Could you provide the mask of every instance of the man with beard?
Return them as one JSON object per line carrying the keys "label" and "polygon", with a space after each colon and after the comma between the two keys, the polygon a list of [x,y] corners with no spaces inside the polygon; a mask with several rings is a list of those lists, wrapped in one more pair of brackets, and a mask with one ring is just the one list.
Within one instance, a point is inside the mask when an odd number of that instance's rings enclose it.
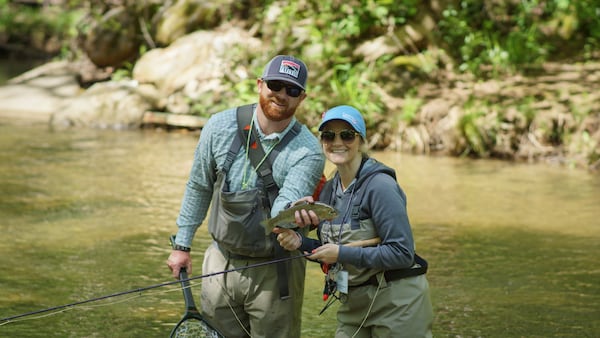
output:
{"label": "man with beard", "polygon": [[[261,78],[257,79],[259,103],[246,108],[248,124],[238,127],[238,112],[243,115],[241,106],[213,114],[202,130],[177,221],[178,229],[173,250],[166,262],[174,277],[178,278],[180,269],[185,267],[190,275],[192,271],[191,249],[193,237],[211,207],[208,229],[214,241],[206,250],[202,268],[203,275],[211,275],[202,280],[201,302],[203,315],[227,337],[300,337],[301,313],[304,285],[305,259],[285,259],[284,264],[269,264],[270,260],[282,260],[278,253],[284,253],[272,233],[267,235],[260,221],[274,216],[300,198],[313,193],[323,173],[324,159],[319,142],[306,126],[299,124],[294,115],[297,108],[306,97],[305,89],[308,72],[306,66],[301,60],[289,55],[277,55],[266,65]],[[269,182],[274,182],[278,189],[277,195],[269,199]],[[266,169],[272,176],[263,175]],[[240,129],[248,131],[245,137]],[[254,152],[258,148],[265,152]]]}

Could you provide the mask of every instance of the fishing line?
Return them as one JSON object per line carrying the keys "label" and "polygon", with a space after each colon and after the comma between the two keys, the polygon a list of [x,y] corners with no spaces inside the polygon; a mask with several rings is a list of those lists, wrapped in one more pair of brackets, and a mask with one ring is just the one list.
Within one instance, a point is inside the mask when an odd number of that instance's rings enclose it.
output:
{"label": "fishing line", "polygon": [[353,338],[357,335],[364,325],[371,311],[378,294],[380,290],[382,285],[382,281],[386,279],[385,278],[382,274],[382,276],[379,280],[379,282],[376,290],[375,293],[363,320],[358,328],[351,338]]}
{"label": "fishing line", "polygon": [[[141,293],[145,291],[171,285],[180,283],[183,281],[189,281],[238,271],[250,268],[258,267],[290,260],[311,255],[313,253],[305,253],[299,255],[281,258],[269,261],[257,263],[245,266],[230,269],[197,276],[190,277],[184,280],[178,280],[156,284],[148,286],[115,293],[98,297],[85,300],[38,310],[25,313],[0,319],[0,326],[7,324],[16,319],[49,312],[60,313],[72,309],[77,306],[89,303],[125,295],[136,293]],[[132,297],[125,299],[128,300],[136,297]],[[39,319],[46,316],[40,316]]]}
{"label": "fishing line", "polygon": [[[247,337],[251,337],[251,333],[249,332],[243,324],[237,313],[233,308],[233,307],[230,302],[231,298],[226,287],[227,286],[223,284],[224,283],[226,284],[227,281],[224,275],[223,279],[223,283],[222,282],[217,280],[217,282],[221,288],[225,297],[225,301],[226,301],[229,308],[237,322],[243,330],[249,336]],[[229,258],[227,259],[226,268],[230,263],[230,259]]]}
{"label": "fishing line", "polygon": [[[25,317],[19,318],[15,320],[7,321],[0,323],[0,327],[1,326],[11,323],[19,322],[29,320],[34,320],[52,316],[65,312],[76,309],[81,310],[89,310],[95,308],[103,307],[121,303],[124,303],[140,297],[150,296],[169,293],[172,292],[180,292],[180,289],[171,289],[169,290],[150,292],[143,294],[134,295],[130,297],[100,304],[90,305],[84,305],[76,307],[72,307],[59,309],[53,312],[49,309],[47,313],[36,316]],[[188,287],[196,286],[201,284],[201,282],[194,283],[190,283]]]}

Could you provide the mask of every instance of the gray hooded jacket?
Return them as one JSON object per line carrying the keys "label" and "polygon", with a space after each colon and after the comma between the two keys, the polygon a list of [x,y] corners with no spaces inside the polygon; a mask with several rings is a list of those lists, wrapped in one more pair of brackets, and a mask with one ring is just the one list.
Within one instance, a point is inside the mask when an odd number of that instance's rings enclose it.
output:
{"label": "gray hooded jacket", "polygon": [[[415,249],[413,237],[406,206],[406,196],[396,180],[395,170],[371,158],[365,158],[357,176],[344,192],[338,174],[325,185],[319,197],[320,201],[334,206],[340,214],[336,219],[322,222],[318,228],[318,240],[303,237],[301,251],[310,251],[324,243],[333,243],[340,244],[338,261],[349,274],[348,284],[352,286],[361,284],[377,273],[386,270],[393,270],[409,268],[414,264]],[[369,247],[351,247],[343,245],[351,242],[368,239],[379,237],[381,241],[380,245]]]}

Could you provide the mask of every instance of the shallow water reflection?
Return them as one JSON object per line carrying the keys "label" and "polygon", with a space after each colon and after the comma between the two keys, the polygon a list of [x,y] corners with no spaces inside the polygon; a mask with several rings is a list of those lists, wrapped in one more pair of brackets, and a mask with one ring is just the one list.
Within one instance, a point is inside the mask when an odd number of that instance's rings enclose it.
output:
{"label": "shallow water reflection", "polygon": [[[374,153],[374,157],[397,169],[398,178],[408,197],[409,212],[419,252],[431,262],[429,277],[436,314],[434,333],[436,337],[566,337],[599,336],[600,269],[596,260],[600,255],[600,175],[542,165],[525,165],[494,161],[478,161],[410,156],[393,153]],[[198,136],[155,132],[70,131],[52,132],[44,126],[12,126],[3,122],[0,126],[0,248],[0,318],[165,282],[171,280],[164,262],[168,254],[168,237],[175,229],[175,220]],[[165,337],[183,312],[183,300],[177,286],[168,286],[122,297],[116,297],[41,318],[29,317],[25,320],[0,326],[0,337]],[[303,328],[303,337],[332,337],[335,325],[335,305],[319,317],[323,275],[316,266],[311,265],[307,274]],[[203,249],[210,243],[203,226],[194,244],[194,259],[198,273]],[[200,287],[199,279],[195,286],[196,294]]]}

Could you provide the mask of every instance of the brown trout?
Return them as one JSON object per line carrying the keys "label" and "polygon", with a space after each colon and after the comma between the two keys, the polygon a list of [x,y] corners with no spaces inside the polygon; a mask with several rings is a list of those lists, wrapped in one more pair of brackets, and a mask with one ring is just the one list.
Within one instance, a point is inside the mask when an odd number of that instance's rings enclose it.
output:
{"label": "brown trout", "polygon": [[263,221],[261,223],[265,228],[265,233],[268,235],[276,227],[286,228],[290,229],[298,226],[295,222],[295,212],[303,209],[308,211],[311,210],[316,213],[320,220],[331,219],[337,217],[338,213],[336,209],[324,203],[318,202],[311,203],[306,202],[300,203],[287,209],[280,211],[277,216]]}

